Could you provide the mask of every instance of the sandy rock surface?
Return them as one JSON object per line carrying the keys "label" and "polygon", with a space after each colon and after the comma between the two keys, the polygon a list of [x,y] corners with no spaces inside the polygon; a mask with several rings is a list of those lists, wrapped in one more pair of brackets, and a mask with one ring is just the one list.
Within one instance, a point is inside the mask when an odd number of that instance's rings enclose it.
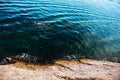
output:
{"label": "sandy rock surface", "polygon": [[63,60],[59,60],[55,62],[51,65],[34,65],[21,62],[16,62],[15,64],[5,65],[0,65],[0,80],[120,80],[120,63],[111,62],[107,61],[102,61],[86,59],[83,59],[79,60],[73,60],[69,61]]}

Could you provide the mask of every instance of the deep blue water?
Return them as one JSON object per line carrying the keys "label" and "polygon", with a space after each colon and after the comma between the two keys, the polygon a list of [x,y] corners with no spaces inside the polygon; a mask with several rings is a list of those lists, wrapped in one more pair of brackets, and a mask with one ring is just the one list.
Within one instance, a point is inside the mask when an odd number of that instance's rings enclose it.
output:
{"label": "deep blue water", "polygon": [[116,61],[120,61],[120,3],[116,0],[0,0],[0,58],[7,56],[15,55],[21,53],[25,52],[30,54],[32,55],[39,56],[40,59],[46,60],[57,58],[65,58],[74,57],[79,58],[84,57],[98,59],[104,59]]}

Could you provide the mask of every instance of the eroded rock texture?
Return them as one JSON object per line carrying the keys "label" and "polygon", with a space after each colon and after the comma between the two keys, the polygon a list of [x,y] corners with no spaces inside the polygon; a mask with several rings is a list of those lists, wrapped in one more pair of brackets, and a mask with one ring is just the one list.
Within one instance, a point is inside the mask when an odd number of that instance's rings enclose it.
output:
{"label": "eroded rock texture", "polygon": [[111,62],[105,61],[100,61],[84,59],[80,59],[82,60],[69,60],[71,61],[60,60],[53,63],[55,64],[49,65],[35,65],[19,62],[17,62],[13,64],[8,65],[4,65],[0,66],[0,80],[120,80],[120,63]]}

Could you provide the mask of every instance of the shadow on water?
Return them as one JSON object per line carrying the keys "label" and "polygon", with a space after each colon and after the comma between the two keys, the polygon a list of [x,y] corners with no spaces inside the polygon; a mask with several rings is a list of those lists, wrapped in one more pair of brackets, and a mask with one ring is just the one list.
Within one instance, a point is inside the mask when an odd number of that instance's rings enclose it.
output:
{"label": "shadow on water", "polygon": [[[21,56],[25,56],[23,57],[28,58],[30,59],[24,59],[21,57],[24,60],[28,61],[31,59],[36,58],[33,56],[39,57],[37,58],[38,62],[43,63],[51,61],[58,59],[87,58],[102,59],[116,61],[120,61],[120,55],[119,57],[120,51],[120,22],[120,5],[111,1],[105,0],[108,3],[101,3],[101,1],[98,1],[99,5],[96,3],[98,2],[94,0],[90,2],[89,1],[83,0],[77,1],[79,0],[72,1],[70,0],[68,3],[63,1],[58,1],[56,0],[52,2],[48,0],[38,1],[36,0],[32,2],[33,1],[27,1],[23,2],[23,1],[16,0],[14,1],[0,1],[0,53],[0,57],[1,59],[6,57],[7,56],[12,56],[18,55],[17,58]],[[30,53],[28,54],[19,54],[21,53]]]}

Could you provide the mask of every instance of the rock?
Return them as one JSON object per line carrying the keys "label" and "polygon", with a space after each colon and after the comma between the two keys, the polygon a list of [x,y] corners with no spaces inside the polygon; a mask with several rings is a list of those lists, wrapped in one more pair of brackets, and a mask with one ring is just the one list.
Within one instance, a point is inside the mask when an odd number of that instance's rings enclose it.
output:
{"label": "rock", "polygon": [[120,63],[105,61],[94,60],[86,59],[81,59],[79,60],[59,60],[54,62],[54,64],[48,65],[36,65],[20,62],[19,61],[13,64],[5,65],[0,65],[0,80],[120,80]]}
{"label": "rock", "polygon": [[15,63],[15,60],[11,59],[13,58],[7,57],[4,59],[0,60],[0,65],[4,65],[11,64]]}

